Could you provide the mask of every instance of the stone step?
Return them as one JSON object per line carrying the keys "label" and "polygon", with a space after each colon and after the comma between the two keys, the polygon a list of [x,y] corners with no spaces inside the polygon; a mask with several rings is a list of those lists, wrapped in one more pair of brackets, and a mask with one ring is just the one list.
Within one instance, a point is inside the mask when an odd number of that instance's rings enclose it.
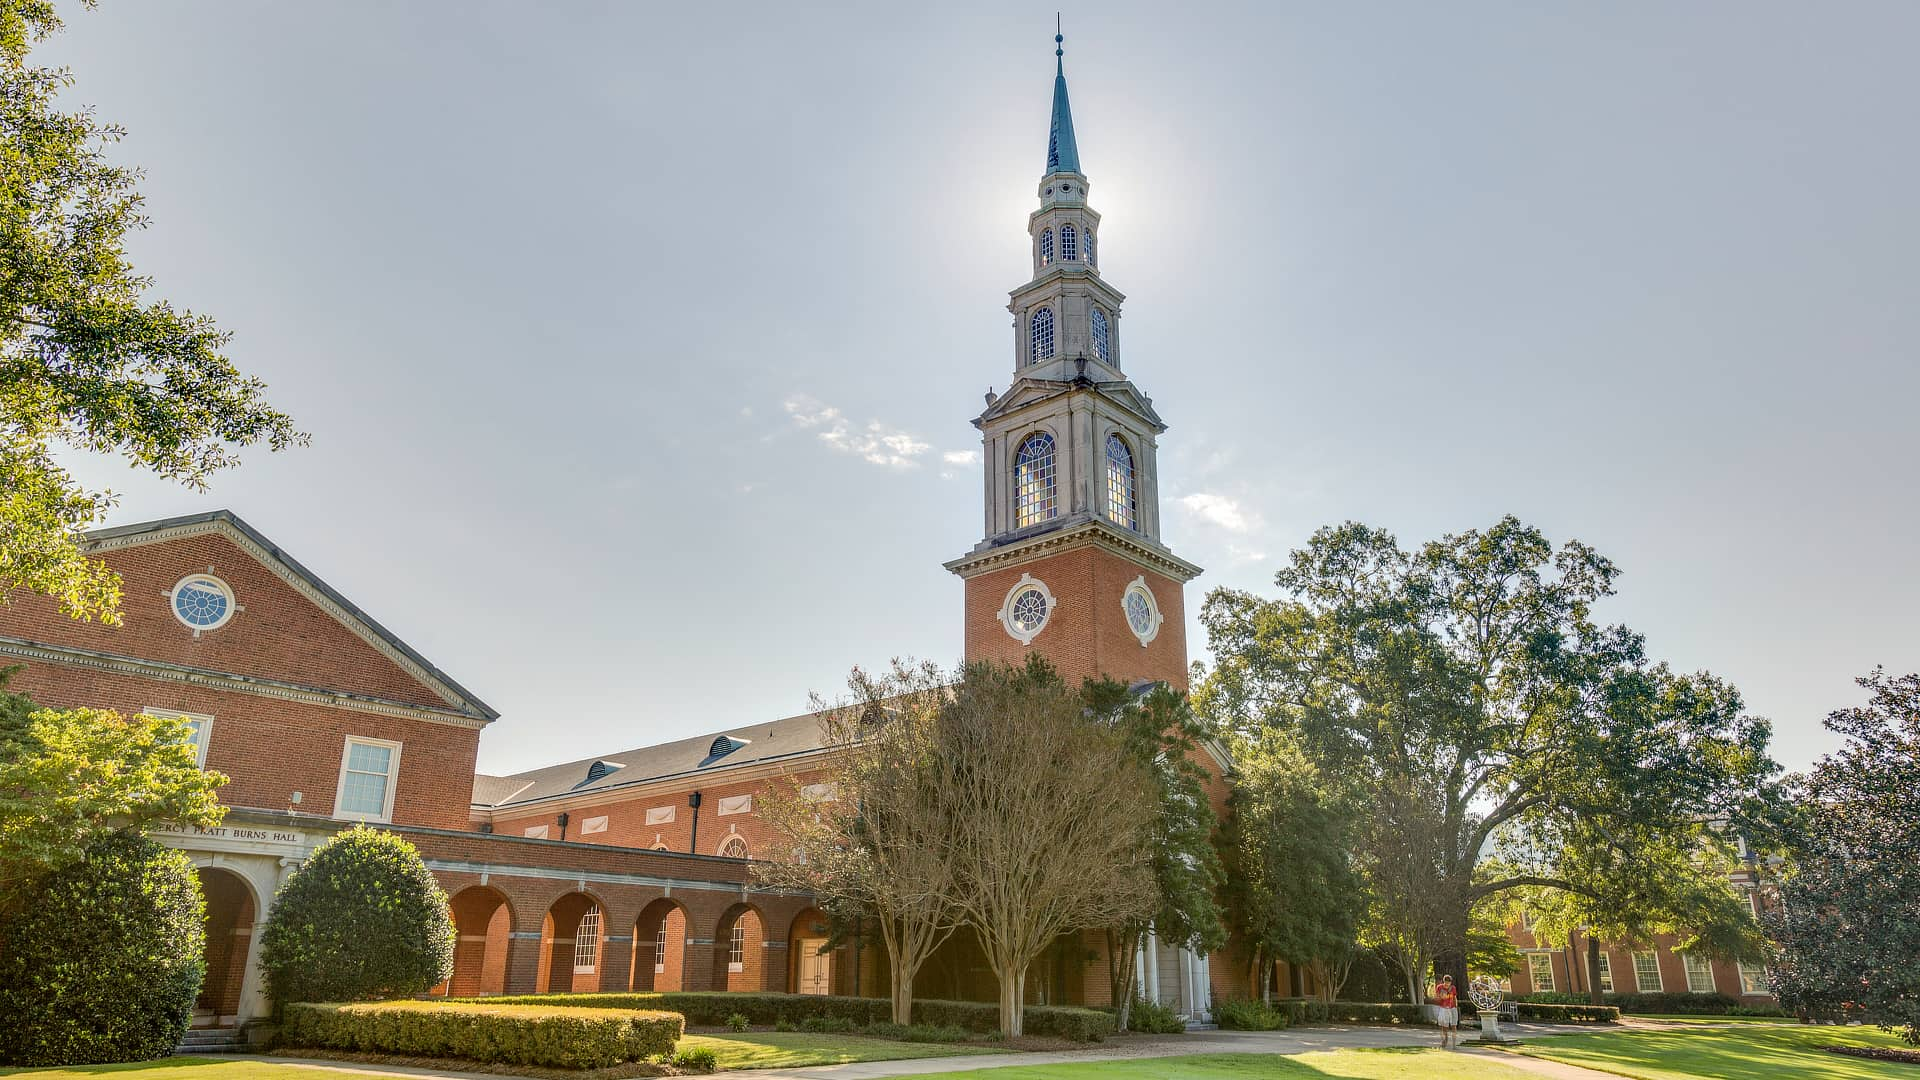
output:
{"label": "stone step", "polygon": [[247,1047],[245,1041],[237,1030],[229,1028],[219,1029],[190,1029],[176,1049],[176,1055],[199,1055],[243,1052]]}

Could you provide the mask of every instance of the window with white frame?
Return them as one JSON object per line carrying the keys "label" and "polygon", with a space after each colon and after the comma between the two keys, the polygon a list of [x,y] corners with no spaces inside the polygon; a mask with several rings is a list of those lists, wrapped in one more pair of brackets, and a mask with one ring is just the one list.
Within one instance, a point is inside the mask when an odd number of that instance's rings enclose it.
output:
{"label": "window with white frame", "polygon": [[1050,433],[1037,432],[1021,443],[1016,455],[1014,483],[1014,515],[1016,528],[1033,525],[1054,518],[1057,510],[1055,485],[1056,467],[1055,439]]}
{"label": "window with white frame", "polygon": [[743,837],[736,834],[727,837],[721,844],[717,852],[720,857],[746,859],[749,855],[747,843]]}
{"label": "window with white frame", "polygon": [[667,952],[667,918],[663,917],[657,929],[654,944],[655,955],[654,964],[654,970],[656,974],[663,973],[665,969]]}
{"label": "window with white frame", "polygon": [[1137,529],[1138,525],[1136,477],[1133,454],[1124,439],[1119,434],[1109,434],[1105,446],[1107,502],[1107,516],[1113,523],[1130,530]]}
{"label": "window with white frame", "polygon": [[1111,363],[1111,342],[1109,320],[1104,310],[1096,306],[1091,310],[1090,321],[1091,336],[1096,356],[1102,362]]}
{"label": "window with white frame", "polygon": [[729,943],[728,964],[728,972],[741,972],[744,967],[745,945],[745,936],[744,925],[737,919],[731,930]]}
{"label": "window with white frame", "polygon": [[1593,972],[1593,978],[1603,992],[1610,992],[1614,990],[1609,954],[1602,950],[1597,957]]}
{"label": "window with white frame", "polygon": [[348,736],[345,741],[339,789],[337,794],[335,817],[384,821],[390,820],[395,796],[395,781],[401,749],[401,743]]}
{"label": "window with white frame", "polygon": [[1692,993],[1712,993],[1715,988],[1710,963],[1707,957],[1690,953],[1682,953],[1688,986],[1688,991]]}
{"label": "window with white frame", "polygon": [[1051,264],[1054,259],[1054,235],[1051,227],[1042,231],[1039,240],[1039,248],[1040,262],[1042,266]]}
{"label": "window with white frame", "polygon": [[601,913],[598,905],[590,906],[582,916],[576,932],[574,944],[574,973],[590,973],[595,970],[599,945]]}
{"label": "window with white frame", "polygon": [[1633,956],[1635,983],[1635,990],[1642,993],[1655,992],[1663,989],[1657,954],[1653,952],[1635,952]]}
{"label": "window with white frame", "polygon": [[1764,966],[1742,962],[1738,965],[1741,984],[1742,995],[1765,995],[1771,993]]}
{"label": "window with white frame", "polygon": [[1078,256],[1077,233],[1073,225],[1069,224],[1062,226],[1060,233],[1060,256],[1063,261],[1077,261]]}
{"label": "window with white frame", "polygon": [[1035,362],[1052,358],[1055,350],[1055,333],[1054,314],[1050,308],[1042,307],[1035,311],[1030,319],[1029,340],[1030,347],[1029,362]]}
{"label": "window with white frame", "polygon": [[190,713],[175,709],[148,706],[141,711],[146,715],[161,718],[179,718],[187,723],[189,730],[187,741],[194,746],[197,766],[204,768],[214,718],[210,715]]}
{"label": "window with white frame", "polygon": [[1535,992],[1546,992],[1555,990],[1551,954],[1535,952],[1527,954],[1530,981]]}

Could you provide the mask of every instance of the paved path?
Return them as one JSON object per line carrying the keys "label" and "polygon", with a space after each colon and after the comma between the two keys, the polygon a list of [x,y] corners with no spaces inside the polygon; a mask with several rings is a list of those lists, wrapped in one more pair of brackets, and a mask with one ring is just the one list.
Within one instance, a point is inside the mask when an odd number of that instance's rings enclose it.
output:
{"label": "paved path", "polygon": [[[924,1075],[1022,1065],[1041,1065],[1208,1054],[1273,1054],[1290,1055],[1345,1048],[1438,1046],[1438,1033],[1434,1029],[1375,1026],[1323,1026],[1272,1032],[1203,1031],[1159,1039],[1096,1044],[1086,1050],[1030,1053],[1011,1053],[729,1072],[717,1074],[727,1080],[803,1080],[807,1078],[855,1080]],[[1566,1080],[1618,1080],[1603,1073],[1524,1058],[1516,1054],[1470,1048],[1463,1051],[1513,1064],[1516,1068]],[[1591,1026],[1537,1025],[1502,1026],[1517,1038],[1592,1031]],[[1564,1072],[1529,1067],[1535,1065],[1572,1070]]]}

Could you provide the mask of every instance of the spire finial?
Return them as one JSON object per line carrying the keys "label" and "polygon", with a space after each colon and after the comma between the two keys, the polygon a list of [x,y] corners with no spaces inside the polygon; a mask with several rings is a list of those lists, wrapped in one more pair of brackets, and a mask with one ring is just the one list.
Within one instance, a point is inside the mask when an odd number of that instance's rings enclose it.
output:
{"label": "spire finial", "polygon": [[1057,172],[1078,172],[1079,168],[1063,66],[1063,34],[1061,30],[1060,14],[1056,11],[1056,76],[1048,151],[1047,175]]}
{"label": "spire finial", "polygon": [[1060,12],[1056,11],[1056,34],[1054,39],[1056,43],[1057,68],[1063,66],[1063,43],[1064,39],[1061,27],[1061,17]]}

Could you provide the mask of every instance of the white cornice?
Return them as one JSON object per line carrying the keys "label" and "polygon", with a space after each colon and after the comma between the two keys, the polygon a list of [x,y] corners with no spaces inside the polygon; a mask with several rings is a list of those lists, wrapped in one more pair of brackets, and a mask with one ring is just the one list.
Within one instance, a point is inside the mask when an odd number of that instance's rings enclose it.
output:
{"label": "white cornice", "polygon": [[[302,574],[296,571],[242,530],[222,517],[140,532],[89,539],[85,548],[91,553],[118,550],[211,533],[223,536],[276,575],[282,581],[419,682],[430,688],[447,703],[464,714],[472,708],[466,695],[399,649]],[[482,727],[488,720],[476,717]]]}
{"label": "white cornice", "polygon": [[943,564],[945,568],[964,579],[992,571],[1011,567],[1083,546],[1098,547],[1169,577],[1183,584],[1200,575],[1203,569],[1157,546],[1143,542],[1098,519],[1090,519],[1084,523],[1041,533],[1023,540],[974,552]]}
{"label": "white cornice", "polygon": [[487,720],[466,714],[248,676],[242,676],[136,658],[0,637],[0,655],[191,685],[400,718],[409,718],[477,731],[486,726]]}
{"label": "white cornice", "polygon": [[472,820],[481,821],[518,816],[532,811],[551,812],[610,804],[643,801],[696,788],[746,782],[788,775],[803,770],[833,751],[835,747],[820,747],[783,756],[775,760],[748,763],[737,766],[680,772],[619,785],[573,791],[511,803],[471,805]]}

